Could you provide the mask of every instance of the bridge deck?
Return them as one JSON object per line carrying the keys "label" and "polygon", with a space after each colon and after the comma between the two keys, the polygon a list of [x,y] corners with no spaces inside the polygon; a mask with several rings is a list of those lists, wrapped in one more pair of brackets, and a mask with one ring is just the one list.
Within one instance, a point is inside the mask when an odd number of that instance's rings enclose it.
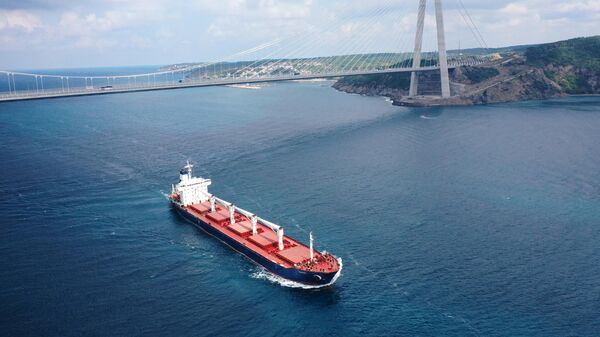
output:
{"label": "bridge deck", "polygon": [[[136,92],[177,89],[199,87],[222,86],[228,85],[273,82],[297,80],[303,80],[349,76],[383,74],[409,72],[418,72],[438,70],[438,67],[422,67],[420,68],[400,68],[380,70],[360,71],[354,71],[335,73],[278,76],[254,78],[230,78],[208,81],[187,81],[180,83],[174,83],[144,86],[127,86],[121,87],[117,86],[110,89],[94,88],[77,88],[80,90],[73,90],[67,91],[59,89],[40,92],[15,93],[11,94],[0,95],[0,102],[42,99],[56,98],[76,96],[86,96]],[[448,68],[454,68],[457,66],[453,65]]]}

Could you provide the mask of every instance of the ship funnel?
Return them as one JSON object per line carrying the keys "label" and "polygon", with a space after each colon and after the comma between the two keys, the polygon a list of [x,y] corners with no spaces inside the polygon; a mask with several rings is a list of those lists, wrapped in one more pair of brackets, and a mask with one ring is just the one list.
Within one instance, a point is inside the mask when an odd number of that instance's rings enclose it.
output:
{"label": "ship funnel", "polygon": [[314,259],[314,240],[312,232],[309,233],[310,241],[310,260],[313,261]]}

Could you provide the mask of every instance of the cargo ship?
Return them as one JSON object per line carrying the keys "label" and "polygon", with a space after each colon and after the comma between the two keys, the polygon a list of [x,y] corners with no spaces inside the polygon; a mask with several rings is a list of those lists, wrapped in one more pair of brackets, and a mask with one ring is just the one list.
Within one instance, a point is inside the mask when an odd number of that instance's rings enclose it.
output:
{"label": "cargo ship", "polygon": [[172,191],[169,197],[173,209],[181,216],[208,234],[216,238],[273,274],[302,285],[320,287],[333,284],[340,275],[342,267],[340,259],[324,251],[320,252],[314,249],[314,240],[311,232],[308,246],[284,234],[283,227],[259,217],[255,214],[238,207],[209,193],[208,189],[212,180],[193,176],[193,165],[188,162],[180,171],[179,180],[177,184],[172,185]]}

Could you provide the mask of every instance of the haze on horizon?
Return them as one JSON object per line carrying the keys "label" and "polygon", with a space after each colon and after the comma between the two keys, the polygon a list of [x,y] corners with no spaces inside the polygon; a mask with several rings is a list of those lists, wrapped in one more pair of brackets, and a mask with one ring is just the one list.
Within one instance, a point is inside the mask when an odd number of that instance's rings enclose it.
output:
{"label": "haze on horizon", "polygon": [[[117,66],[179,63],[220,60],[227,56],[267,42],[292,36],[301,36],[307,32],[327,32],[327,44],[306,48],[307,55],[320,56],[335,51],[336,45],[365,34],[365,25],[377,37],[369,46],[369,51],[394,52],[401,41],[408,47],[414,34],[418,0],[375,0],[367,2],[359,0],[328,1],[322,0],[224,0],[218,2],[210,0],[177,1],[157,0],[4,0],[0,5],[0,69],[25,69]],[[600,34],[600,0],[566,1],[557,0],[489,1],[462,0],[490,47],[549,42],[576,37]],[[458,11],[459,0],[444,0],[448,49],[479,47]],[[425,49],[434,49],[434,22],[431,4],[426,27]],[[378,8],[386,8],[385,14],[378,12]]]}

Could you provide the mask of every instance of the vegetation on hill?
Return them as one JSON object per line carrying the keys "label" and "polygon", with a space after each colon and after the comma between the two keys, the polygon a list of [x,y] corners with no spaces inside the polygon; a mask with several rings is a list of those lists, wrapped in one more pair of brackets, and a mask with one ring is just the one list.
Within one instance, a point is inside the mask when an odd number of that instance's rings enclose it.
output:
{"label": "vegetation on hill", "polygon": [[[600,94],[600,36],[580,38],[546,44],[503,48],[508,51],[502,54],[496,61],[482,66],[462,66],[449,71],[455,102],[450,104],[475,104],[549,98],[567,94]],[[402,101],[406,95],[410,84],[410,73],[397,73],[395,74],[382,74],[341,78],[333,87],[342,91],[370,95],[378,95],[390,97],[395,101]],[[439,88],[439,72],[423,72],[419,74],[421,95],[434,95]],[[472,56],[464,51],[463,55]],[[410,63],[405,61],[404,66]]]}
{"label": "vegetation on hill", "polygon": [[349,85],[359,87],[375,87],[379,86],[391,89],[409,90],[410,82],[410,73],[404,72],[405,73],[367,75],[345,77],[339,80],[339,85]]}
{"label": "vegetation on hill", "polygon": [[595,37],[579,38],[535,46],[528,48],[525,54],[527,58],[527,63],[531,66],[544,69],[545,76],[556,83],[568,94],[591,94],[599,92],[600,88],[598,82],[600,75],[600,35]]}
{"label": "vegetation on hill", "polygon": [[499,75],[500,73],[496,68],[486,67],[468,67],[464,69],[463,73],[468,79],[472,83],[480,83],[484,81]]}
{"label": "vegetation on hill", "polygon": [[536,67],[544,67],[548,65],[561,66],[574,66],[580,68],[585,68],[596,71],[600,71],[600,35],[595,37],[579,38],[558,42],[539,45],[529,47],[525,53],[529,64]]}

